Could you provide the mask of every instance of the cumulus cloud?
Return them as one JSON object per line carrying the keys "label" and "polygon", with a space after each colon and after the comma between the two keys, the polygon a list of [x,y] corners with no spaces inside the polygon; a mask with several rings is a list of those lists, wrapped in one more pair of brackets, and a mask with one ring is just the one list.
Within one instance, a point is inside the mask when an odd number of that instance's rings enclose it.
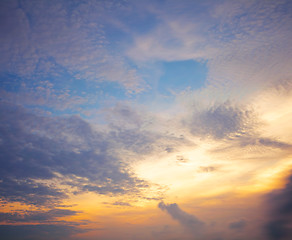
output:
{"label": "cumulus cloud", "polygon": [[172,218],[180,223],[180,224],[193,233],[196,234],[200,233],[201,230],[204,225],[204,223],[197,218],[197,217],[186,212],[180,209],[178,205],[176,203],[170,204],[165,204],[164,202],[160,202],[158,206],[161,210],[166,211]]}

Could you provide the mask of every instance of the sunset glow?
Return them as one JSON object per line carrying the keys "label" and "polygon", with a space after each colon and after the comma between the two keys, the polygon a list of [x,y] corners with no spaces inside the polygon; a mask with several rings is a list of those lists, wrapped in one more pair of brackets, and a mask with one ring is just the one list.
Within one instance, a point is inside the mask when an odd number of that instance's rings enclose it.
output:
{"label": "sunset glow", "polygon": [[0,235],[3,240],[216,240],[292,240],[292,85],[292,0],[185,0],[181,1],[167,0],[83,0],[1,0],[0,5],[0,159]]}

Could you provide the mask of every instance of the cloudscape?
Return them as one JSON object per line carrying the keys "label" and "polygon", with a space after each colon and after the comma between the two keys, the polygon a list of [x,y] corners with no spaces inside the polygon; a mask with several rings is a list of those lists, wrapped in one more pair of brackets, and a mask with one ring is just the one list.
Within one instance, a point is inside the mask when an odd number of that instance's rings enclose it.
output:
{"label": "cloudscape", "polygon": [[146,1],[124,0],[1,0],[0,7],[0,234],[3,240],[179,240],[292,240],[292,1],[286,0],[181,0],[152,0]]}

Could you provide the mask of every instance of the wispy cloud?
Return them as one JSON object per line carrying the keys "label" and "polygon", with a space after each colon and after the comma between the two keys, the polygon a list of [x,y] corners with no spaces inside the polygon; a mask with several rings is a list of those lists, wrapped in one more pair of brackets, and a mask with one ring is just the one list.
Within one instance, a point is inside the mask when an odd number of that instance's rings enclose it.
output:
{"label": "wispy cloud", "polygon": [[180,209],[178,205],[176,203],[170,204],[165,204],[164,202],[160,202],[158,206],[161,210],[166,211],[173,219],[177,221],[183,226],[190,231],[195,234],[199,234],[201,232],[202,228],[204,225],[204,223],[197,218],[197,217],[186,212]]}

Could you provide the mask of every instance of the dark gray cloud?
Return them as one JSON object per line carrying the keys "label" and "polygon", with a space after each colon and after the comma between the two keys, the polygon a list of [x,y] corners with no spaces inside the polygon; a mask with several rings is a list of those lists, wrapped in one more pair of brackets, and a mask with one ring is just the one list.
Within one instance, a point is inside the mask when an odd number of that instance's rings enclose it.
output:
{"label": "dark gray cloud", "polygon": [[267,235],[268,239],[275,240],[287,240],[292,239],[292,231],[291,227],[292,223],[292,174],[288,179],[286,186],[282,189],[273,191],[273,192],[267,195],[267,206],[270,211],[269,221],[266,224],[264,229]]}
{"label": "dark gray cloud", "polygon": [[203,111],[195,112],[192,117],[192,118],[188,124],[190,129],[191,133],[195,135],[207,137],[212,137],[216,139],[220,139],[228,137],[235,134],[243,134],[249,128],[254,126],[249,125],[250,120],[253,118],[251,111],[242,109],[238,107],[232,105],[228,102],[222,104],[213,106]]}
{"label": "dark gray cloud", "polygon": [[67,194],[62,190],[57,187],[53,187],[48,184],[41,183],[37,183],[35,179],[25,178],[17,178],[17,176],[8,176],[13,174],[13,172],[1,176],[0,188],[1,192],[1,201],[4,202],[9,201],[16,202],[20,202],[29,204],[40,205],[50,205],[58,203],[63,199],[67,197]]}
{"label": "dark gray cloud", "polygon": [[242,219],[241,220],[232,222],[229,224],[229,228],[235,230],[241,230],[245,228],[247,224],[246,220]]}
{"label": "dark gray cloud", "polygon": [[78,228],[74,226],[49,224],[45,224],[41,225],[0,225],[0,235],[2,239],[9,240],[59,240],[70,239],[70,236],[74,234],[85,232],[85,230]]}
{"label": "dark gray cloud", "polygon": [[139,191],[139,187],[145,187],[149,186],[143,180],[139,180],[129,172],[126,164],[118,157],[114,153],[116,152],[115,145],[110,136],[92,129],[90,125],[79,117],[59,118],[42,117],[28,112],[22,108],[11,104],[0,103],[0,162],[1,166],[0,171],[0,186],[1,194],[0,196],[2,201],[15,201],[38,205],[51,204],[58,202],[67,196],[69,190],[62,190],[55,184],[49,183],[49,180],[57,179],[63,185],[71,186],[75,193],[83,191],[93,191],[102,194],[122,194]]}
{"label": "dark gray cloud", "polygon": [[36,223],[54,221],[58,218],[63,217],[76,215],[79,212],[67,209],[52,209],[48,211],[34,211],[14,212],[4,212],[0,213],[0,222],[13,223],[17,223],[17,222],[21,223],[26,222],[24,223],[33,222],[38,222]]}
{"label": "dark gray cloud", "polygon": [[176,203],[170,204],[165,204],[164,202],[160,202],[158,206],[161,210],[166,211],[171,217],[177,221],[183,226],[190,231],[195,234],[197,234],[201,231],[203,226],[205,224],[196,217],[180,209],[178,205]]}

